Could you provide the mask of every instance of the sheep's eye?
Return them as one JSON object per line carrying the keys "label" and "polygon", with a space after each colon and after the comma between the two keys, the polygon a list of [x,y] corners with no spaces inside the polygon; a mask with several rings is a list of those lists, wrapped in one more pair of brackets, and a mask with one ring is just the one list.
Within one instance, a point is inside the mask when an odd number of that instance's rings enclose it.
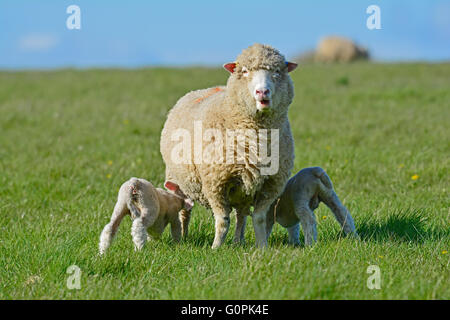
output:
{"label": "sheep's eye", "polygon": [[249,73],[247,69],[244,67],[242,70],[243,75],[246,77],[248,77]]}
{"label": "sheep's eye", "polygon": [[276,79],[280,77],[280,73],[278,72],[274,72],[272,75],[273,78]]}

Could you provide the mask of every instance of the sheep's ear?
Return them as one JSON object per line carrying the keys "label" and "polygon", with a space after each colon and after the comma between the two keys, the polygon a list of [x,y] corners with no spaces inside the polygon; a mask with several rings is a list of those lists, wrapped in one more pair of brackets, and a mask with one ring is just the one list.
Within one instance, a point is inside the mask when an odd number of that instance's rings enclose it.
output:
{"label": "sheep's ear", "polygon": [[170,191],[175,192],[178,190],[179,190],[179,186],[175,183],[171,181],[166,181],[164,185],[165,188]]}
{"label": "sheep's ear", "polygon": [[224,68],[231,73],[234,73],[236,67],[236,63],[232,62],[234,63],[228,63],[223,65]]}
{"label": "sheep's ear", "polygon": [[189,211],[193,208],[194,204],[194,201],[188,198],[187,197],[184,201],[184,208]]}
{"label": "sheep's ear", "polygon": [[288,72],[290,72],[296,69],[298,65],[298,64],[291,62],[286,62],[286,67],[287,65]]}

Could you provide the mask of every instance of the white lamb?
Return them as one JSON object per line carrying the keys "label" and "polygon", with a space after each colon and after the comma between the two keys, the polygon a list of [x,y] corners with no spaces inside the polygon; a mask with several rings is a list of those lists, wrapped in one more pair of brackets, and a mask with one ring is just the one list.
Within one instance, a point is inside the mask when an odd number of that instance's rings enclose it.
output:
{"label": "white lamb", "polygon": [[133,221],[131,233],[136,250],[140,250],[144,245],[148,238],[147,229],[153,238],[159,238],[169,222],[171,225],[171,233],[174,241],[179,241],[183,237],[187,235],[190,212],[194,203],[182,193],[177,184],[170,181],[165,181],[165,186],[169,191],[154,187],[149,181],[133,177],[122,185],[119,191],[117,201],[110,222],[106,225],[101,233],[99,247],[100,254],[103,254],[109,247],[115,235],[122,220],[125,215],[130,215]]}
{"label": "white lamb", "polygon": [[[342,204],[334,190],[331,180],[324,170],[319,167],[309,167],[301,170],[293,177],[288,182],[282,195],[272,204],[267,216],[267,238],[270,234],[275,221],[287,229],[289,236],[289,243],[299,245],[299,224],[301,224],[304,235],[305,245],[312,245],[317,239],[317,235],[315,215],[313,211],[317,208],[320,202],[324,202],[331,210],[345,233],[358,237],[352,217],[346,207]],[[245,222],[238,218],[236,229],[236,235],[243,235],[245,226]]]}

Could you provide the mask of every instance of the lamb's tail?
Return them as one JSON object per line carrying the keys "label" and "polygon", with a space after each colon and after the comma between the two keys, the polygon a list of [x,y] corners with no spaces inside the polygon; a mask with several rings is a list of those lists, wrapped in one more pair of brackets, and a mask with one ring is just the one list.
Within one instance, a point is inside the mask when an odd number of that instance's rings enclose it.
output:
{"label": "lamb's tail", "polygon": [[326,173],[325,170],[320,167],[316,167],[312,168],[312,174],[319,179],[325,190],[333,189],[333,185],[330,178],[329,177]]}
{"label": "lamb's tail", "polygon": [[140,186],[139,180],[135,178],[131,178],[133,179],[130,179],[129,189],[129,193],[127,199],[127,206],[131,214],[132,219],[138,218],[141,214],[139,209],[136,205],[136,204],[142,196],[141,194],[142,192]]}

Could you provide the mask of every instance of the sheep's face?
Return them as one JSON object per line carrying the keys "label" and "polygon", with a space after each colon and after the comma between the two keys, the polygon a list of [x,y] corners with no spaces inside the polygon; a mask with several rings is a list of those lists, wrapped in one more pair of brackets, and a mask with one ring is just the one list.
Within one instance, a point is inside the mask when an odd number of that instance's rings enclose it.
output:
{"label": "sheep's face", "polygon": [[231,74],[227,86],[231,91],[235,92],[241,105],[245,107],[247,112],[253,115],[282,111],[286,111],[292,100],[294,95],[292,82],[289,73],[297,67],[297,63],[285,62],[284,57],[271,47],[260,45],[255,45],[246,49],[236,62],[225,64],[224,68],[228,70]]}

